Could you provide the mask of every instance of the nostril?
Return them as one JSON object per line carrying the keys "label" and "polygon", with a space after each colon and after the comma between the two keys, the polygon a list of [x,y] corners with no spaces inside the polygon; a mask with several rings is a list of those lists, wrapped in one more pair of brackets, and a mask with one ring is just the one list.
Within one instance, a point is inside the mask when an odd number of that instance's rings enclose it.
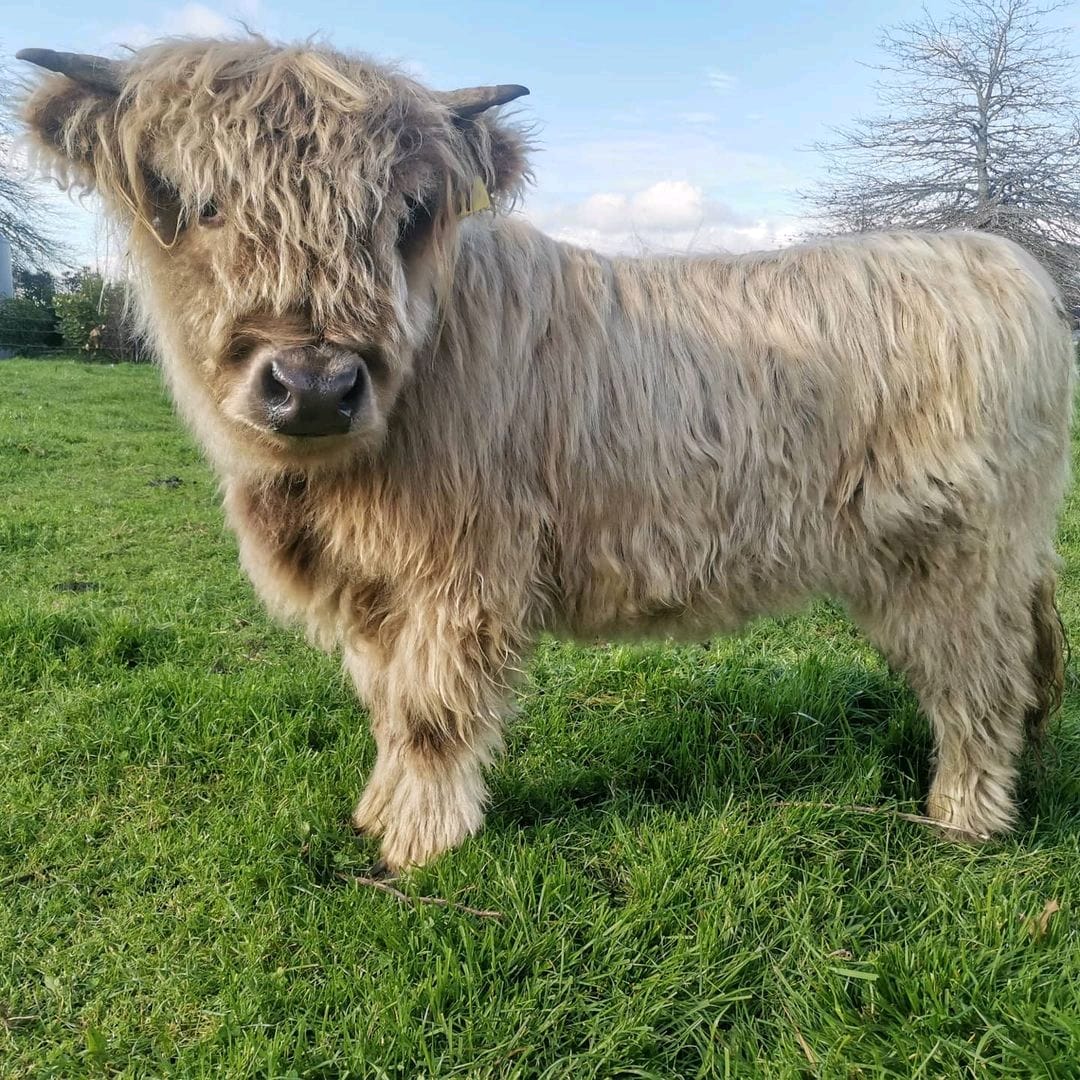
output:
{"label": "nostril", "polygon": [[264,400],[270,408],[280,408],[287,403],[291,395],[290,389],[275,362],[271,362],[263,368],[261,379],[261,388]]}
{"label": "nostril", "polygon": [[346,389],[338,404],[338,411],[344,415],[351,418],[360,404],[364,391],[364,379],[359,367],[354,371],[351,385]]}

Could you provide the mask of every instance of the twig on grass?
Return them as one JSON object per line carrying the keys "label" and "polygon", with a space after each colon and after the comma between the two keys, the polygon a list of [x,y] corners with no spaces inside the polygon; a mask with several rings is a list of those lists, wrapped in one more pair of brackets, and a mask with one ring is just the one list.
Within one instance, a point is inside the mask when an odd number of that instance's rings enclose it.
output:
{"label": "twig on grass", "polygon": [[[817,1059],[812,1049],[800,1030],[791,1011],[784,1000],[780,999],[780,1005],[790,1024],[797,1042],[808,1062],[811,1067],[816,1067]],[[789,993],[793,993],[791,985],[785,977],[778,964],[774,963],[772,966],[778,981]]]}
{"label": "twig on grass", "polygon": [[372,888],[386,893],[403,903],[418,905],[427,904],[456,910],[480,918],[502,919],[504,913],[493,910],[480,909],[442,898],[429,896],[416,896],[408,894],[394,887],[387,882],[373,877],[336,872],[335,876],[341,880]]}
{"label": "twig on grass", "polygon": [[20,1025],[37,1021],[40,1017],[33,1015],[28,1015],[8,1016],[0,1014],[0,1024],[9,1030]]}
{"label": "twig on grass", "polygon": [[781,1002],[782,1007],[791,1025],[796,1040],[808,1062],[812,1066],[817,1066],[817,1058],[809,1044],[802,1034],[786,1004]]}
{"label": "twig on grass", "polygon": [[973,833],[969,830],[949,823],[938,821],[923,815],[905,812],[882,806],[854,805],[807,802],[779,801],[771,805],[781,808],[789,807],[851,812],[870,815],[885,815],[909,822],[955,832],[984,841],[992,839],[989,835],[984,833]]}
{"label": "twig on grass", "polygon": [[4,888],[10,885],[22,883],[37,878],[43,877],[45,873],[49,868],[36,868],[36,869],[19,872],[0,879],[0,888]]}

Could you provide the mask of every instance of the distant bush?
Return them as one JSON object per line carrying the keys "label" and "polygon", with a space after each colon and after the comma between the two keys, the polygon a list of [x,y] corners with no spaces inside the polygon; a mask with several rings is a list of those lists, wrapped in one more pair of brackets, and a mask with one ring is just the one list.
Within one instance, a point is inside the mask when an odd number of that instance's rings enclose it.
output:
{"label": "distant bush", "polygon": [[105,284],[100,275],[88,273],[75,283],[74,291],[55,297],[55,302],[63,335],[63,342],[66,347],[82,352],[91,350],[95,330],[101,325],[105,311]]}
{"label": "distant bush", "polygon": [[51,307],[56,290],[56,283],[53,274],[46,270],[33,270],[23,267],[15,266],[13,270],[14,294],[17,297],[33,300],[42,305]]}
{"label": "distant bush", "polygon": [[127,283],[106,281],[100,274],[85,268],[57,276],[46,270],[31,270],[17,266],[12,276],[16,295],[12,298],[0,298],[0,355],[15,353],[31,356],[64,350],[73,351],[88,360],[148,361],[150,357],[134,327],[131,317]]}
{"label": "distant bush", "polygon": [[80,353],[88,359],[126,360],[137,362],[149,361],[150,357],[133,325],[129,310],[127,286],[123,283],[105,281],[100,274],[85,270],[64,279],[66,291],[55,295],[54,301],[65,346]]}

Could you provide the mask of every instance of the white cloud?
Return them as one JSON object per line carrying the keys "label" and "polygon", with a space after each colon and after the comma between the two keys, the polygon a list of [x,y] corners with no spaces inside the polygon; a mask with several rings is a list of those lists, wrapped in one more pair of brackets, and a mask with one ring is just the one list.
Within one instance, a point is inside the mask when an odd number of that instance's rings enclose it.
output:
{"label": "white cloud", "polygon": [[175,33],[196,36],[220,36],[228,34],[236,29],[236,22],[198,3],[187,3],[173,13],[171,21],[175,26]]}
{"label": "white cloud", "polygon": [[681,180],[666,180],[631,193],[598,192],[578,202],[531,213],[532,220],[556,238],[608,253],[699,253],[721,251],[739,252],[779,246],[792,240],[799,231],[799,222],[793,219],[754,217],[739,213],[718,200],[708,197],[702,188]]}
{"label": "white cloud", "polygon": [[[732,148],[723,137],[713,113],[674,114],[675,122],[663,127],[630,126],[598,138],[594,131],[566,132],[533,158],[537,184],[527,202],[529,216],[546,231],[560,238],[611,253],[713,251],[743,251],[778,246],[795,238],[802,224],[792,211],[795,193],[805,178],[785,161],[765,154]],[[606,132],[610,126],[603,122],[595,127]]]}
{"label": "white cloud", "polygon": [[631,212],[636,220],[647,222],[654,228],[671,229],[695,227],[703,221],[706,215],[705,199],[702,189],[682,180],[659,182],[636,194],[631,201]]}
{"label": "white cloud", "polygon": [[738,82],[737,76],[727,72],[714,68],[709,68],[706,72],[706,77],[710,86],[714,89],[725,93],[732,90]]}
{"label": "white cloud", "polygon": [[538,189],[547,198],[558,197],[558,192],[577,198],[594,191],[641,190],[666,179],[683,178],[712,191],[722,191],[731,201],[790,201],[790,193],[799,188],[805,177],[780,160],[761,153],[731,148],[723,137],[708,124],[675,124],[669,126],[614,132],[609,136],[596,137],[595,131],[561,133],[557,139],[549,134],[550,142],[532,158]]}
{"label": "white cloud", "polygon": [[718,119],[717,115],[711,112],[699,111],[677,113],[675,118],[686,124],[693,125],[710,125],[715,123]]}
{"label": "white cloud", "polygon": [[626,220],[628,199],[625,195],[613,193],[598,193],[589,197],[576,206],[570,207],[567,215],[571,222],[586,227],[606,231],[618,228],[620,224]]}
{"label": "white cloud", "polygon": [[235,36],[241,32],[244,24],[254,28],[261,14],[259,0],[236,0],[217,11],[201,3],[192,2],[173,7],[159,9],[153,22],[142,22],[114,27],[104,37],[108,45],[122,44],[136,48],[166,36],[216,37]]}

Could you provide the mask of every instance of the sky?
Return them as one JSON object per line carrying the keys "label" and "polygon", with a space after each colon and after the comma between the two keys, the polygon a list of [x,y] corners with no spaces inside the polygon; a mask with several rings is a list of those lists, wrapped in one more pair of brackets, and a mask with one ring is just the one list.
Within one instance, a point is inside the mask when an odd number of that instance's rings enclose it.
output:
{"label": "sky", "polygon": [[[534,183],[519,210],[552,235],[609,252],[749,250],[786,243],[806,227],[806,209],[799,196],[820,176],[821,160],[811,147],[858,114],[874,111],[877,47],[882,28],[918,17],[922,5],[894,0],[836,0],[828,3],[712,2],[625,3],[546,0],[526,4],[473,2],[330,3],[325,0],[226,0],[225,5],[44,0],[5,7],[0,50],[7,56],[28,45],[110,55],[165,35],[225,35],[241,33],[241,24],[285,42],[317,35],[336,46],[401,63],[410,74],[438,90],[483,83],[521,83],[532,90],[513,110],[535,128]],[[108,266],[116,257],[115,242],[91,205],[83,207],[58,194],[49,194],[59,226],[80,262]],[[1074,46],[1080,46],[1079,3],[1059,13]],[[936,16],[948,11],[948,3],[930,2],[927,8]]]}

